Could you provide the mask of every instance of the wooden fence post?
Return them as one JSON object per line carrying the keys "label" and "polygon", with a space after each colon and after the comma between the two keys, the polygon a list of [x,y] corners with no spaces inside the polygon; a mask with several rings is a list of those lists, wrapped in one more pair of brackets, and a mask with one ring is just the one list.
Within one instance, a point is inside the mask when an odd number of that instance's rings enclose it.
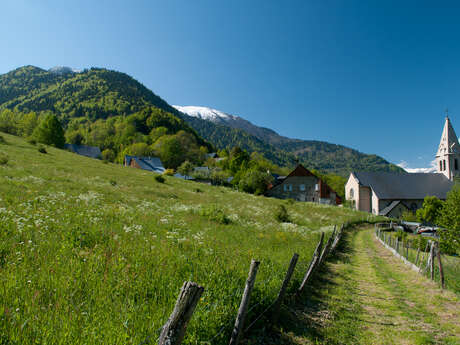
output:
{"label": "wooden fence post", "polygon": [[240,305],[231,336],[230,340],[229,345],[237,345],[242,332],[251,294],[255,281],[258,269],[260,262],[253,259],[251,262],[250,268],[248,276]]}
{"label": "wooden fence post", "polygon": [[183,285],[173,311],[169,318],[163,327],[160,335],[158,345],[180,345],[184,337],[187,325],[190,320],[198,302],[204,290],[204,288],[193,282],[186,281]]}
{"label": "wooden fence post", "polygon": [[282,303],[289,283],[291,279],[299,257],[299,254],[295,253],[294,253],[293,257],[292,257],[284,280],[281,287],[277,298],[275,302],[274,303],[273,311],[272,324],[276,324],[278,320],[279,313],[280,309]]}
{"label": "wooden fence post", "polygon": [[335,234],[336,230],[335,226],[334,229],[334,230],[330,237],[329,237],[327,242],[322,251],[318,262],[319,266],[322,263],[329,253]]}
{"label": "wooden fence post", "polygon": [[418,267],[418,264],[420,252],[420,247],[418,247],[416,256],[415,265],[416,266]]}
{"label": "wooden fence post", "polygon": [[[428,249],[429,243],[429,241],[427,241],[427,245],[426,243],[425,249],[423,253],[423,256],[419,264],[419,272],[421,272],[423,263],[425,259],[426,254]],[[424,273],[426,270],[425,268]]]}
{"label": "wooden fence post", "polygon": [[433,240],[431,245],[430,252],[430,270],[431,280],[434,280],[434,242]]}
{"label": "wooden fence post", "polygon": [[297,292],[296,295],[299,296],[303,291],[317,264],[322,247],[324,239],[324,232],[322,232],[321,235],[320,239],[314,253],[309,265],[309,267]]}
{"label": "wooden fence post", "polygon": [[436,252],[437,252],[438,264],[440,274],[440,278],[442,289],[446,288],[445,287],[445,285],[443,269],[441,258],[441,255],[439,246],[439,242],[437,245]]}

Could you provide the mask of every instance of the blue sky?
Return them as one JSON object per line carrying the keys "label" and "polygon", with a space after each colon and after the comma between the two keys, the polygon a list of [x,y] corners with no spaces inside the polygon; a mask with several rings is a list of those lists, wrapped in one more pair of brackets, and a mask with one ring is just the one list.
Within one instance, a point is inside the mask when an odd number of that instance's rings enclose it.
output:
{"label": "blue sky", "polygon": [[409,167],[428,167],[435,154],[444,122],[444,110],[448,107],[453,126],[460,131],[460,3],[453,1],[284,1],[173,1],[61,1],[3,0],[0,4],[0,42],[2,49],[0,56],[0,74],[23,65],[33,65],[44,68],[60,65],[82,68],[94,66],[110,68],[130,74],[171,104],[208,106],[243,117],[258,125],[271,128],[288,137],[323,140],[348,146],[367,153],[375,153],[395,163],[406,162]]}

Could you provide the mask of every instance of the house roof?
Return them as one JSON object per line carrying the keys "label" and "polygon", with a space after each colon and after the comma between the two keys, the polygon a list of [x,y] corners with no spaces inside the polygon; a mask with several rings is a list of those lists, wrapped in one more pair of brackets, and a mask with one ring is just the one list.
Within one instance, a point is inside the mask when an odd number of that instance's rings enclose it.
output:
{"label": "house roof", "polygon": [[90,146],[84,145],[69,144],[65,144],[65,149],[70,150],[70,151],[78,154],[81,155],[92,158],[100,158],[101,156],[101,152],[99,148],[99,147]]}
{"label": "house roof", "polygon": [[163,173],[165,170],[161,161],[160,158],[156,157],[139,157],[126,155],[125,157],[126,165],[130,165],[132,159],[133,160],[134,159],[141,169],[155,172],[159,173]]}
{"label": "house roof", "polygon": [[448,179],[445,175],[436,173],[407,173],[401,174],[385,172],[354,172],[352,173],[361,185],[372,188],[375,194],[381,199],[395,199],[399,200],[406,199],[423,199],[427,196],[435,196],[441,199],[446,199],[447,192],[451,189],[454,183]]}
{"label": "house roof", "polygon": [[288,178],[294,176],[316,176],[303,166],[304,165],[298,164],[294,170],[285,178]]}
{"label": "house roof", "polygon": [[[392,203],[385,208],[380,211],[379,215],[387,216],[395,207],[401,203],[401,201],[400,200],[396,200],[392,202],[390,202]],[[402,205],[407,209],[407,208],[403,203]]]}

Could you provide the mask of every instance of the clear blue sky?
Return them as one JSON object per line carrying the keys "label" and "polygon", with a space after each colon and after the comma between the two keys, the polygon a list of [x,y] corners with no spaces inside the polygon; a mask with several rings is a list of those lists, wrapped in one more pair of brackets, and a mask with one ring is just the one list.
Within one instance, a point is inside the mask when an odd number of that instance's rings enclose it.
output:
{"label": "clear blue sky", "polygon": [[62,65],[76,68],[105,67],[129,73],[171,104],[208,106],[244,117],[256,124],[271,128],[288,137],[323,140],[352,147],[367,153],[376,153],[395,163],[406,161],[410,167],[426,167],[434,157],[442,130],[445,108],[449,108],[453,125],[460,133],[460,3],[455,1],[267,1],[189,1],[63,1],[3,0],[0,4],[0,42],[2,49],[0,56],[0,74],[28,64],[44,68]]}

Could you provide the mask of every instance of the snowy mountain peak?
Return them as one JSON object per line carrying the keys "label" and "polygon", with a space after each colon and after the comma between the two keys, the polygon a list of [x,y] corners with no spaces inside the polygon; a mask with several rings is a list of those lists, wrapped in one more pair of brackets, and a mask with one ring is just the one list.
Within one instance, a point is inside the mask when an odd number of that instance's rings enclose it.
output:
{"label": "snowy mountain peak", "polygon": [[207,107],[195,106],[183,106],[173,105],[177,110],[190,116],[196,117],[201,119],[215,122],[219,122],[223,121],[225,122],[231,119],[237,118],[238,117],[223,112],[218,110]]}

